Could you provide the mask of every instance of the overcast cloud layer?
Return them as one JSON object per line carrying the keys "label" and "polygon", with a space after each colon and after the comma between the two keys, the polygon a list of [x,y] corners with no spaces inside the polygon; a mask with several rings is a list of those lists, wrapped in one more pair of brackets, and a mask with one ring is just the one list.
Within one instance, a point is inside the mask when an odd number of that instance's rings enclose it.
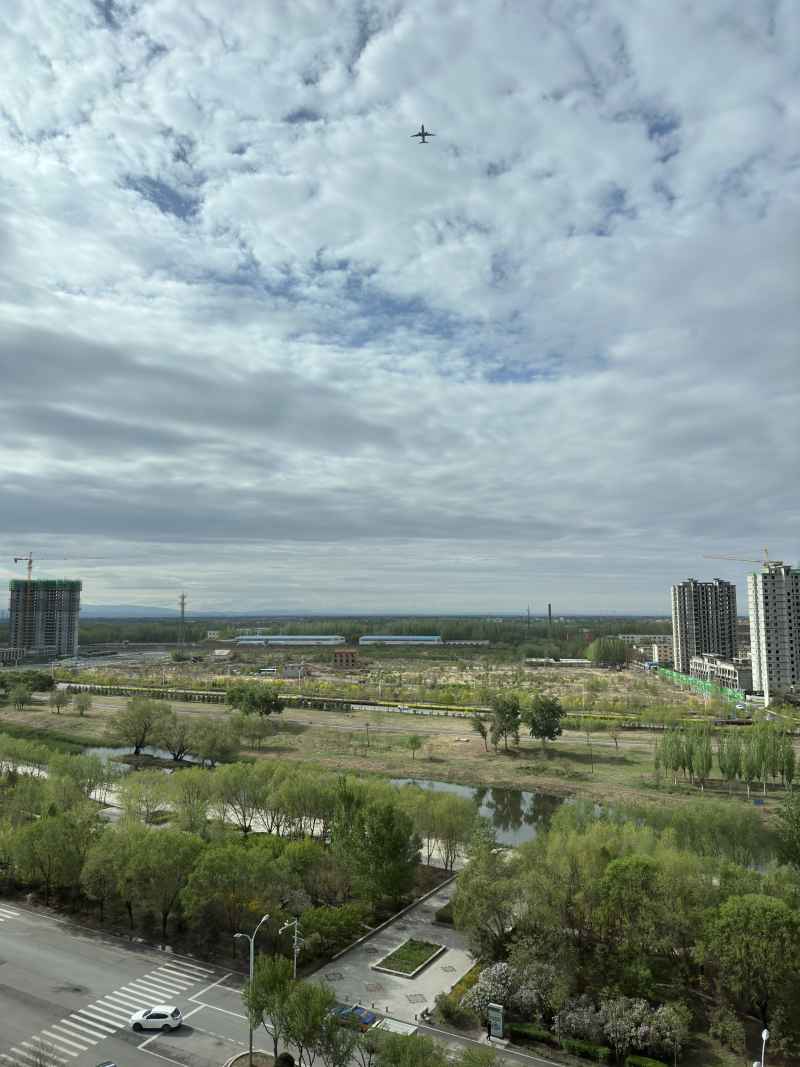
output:
{"label": "overcast cloud layer", "polygon": [[[747,567],[701,559],[704,552],[797,559],[799,522],[800,10],[794,0],[638,0],[275,0],[238,4],[213,0],[4,0],[0,25],[0,578],[25,573],[10,558],[33,549],[38,576],[80,576],[87,602],[173,605],[183,588],[193,609],[469,611],[519,610],[668,612],[668,584],[689,575],[742,578]],[[438,135],[424,146],[410,138],[422,121]]]}

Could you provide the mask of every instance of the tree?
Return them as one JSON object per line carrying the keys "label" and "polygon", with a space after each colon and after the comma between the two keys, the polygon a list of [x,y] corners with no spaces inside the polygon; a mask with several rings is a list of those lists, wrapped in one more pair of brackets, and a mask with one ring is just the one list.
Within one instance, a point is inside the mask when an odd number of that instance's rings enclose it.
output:
{"label": "tree", "polygon": [[800,977],[800,962],[797,955],[797,946],[800,941],[800,917],[782,900],[755,894],[731,897],[722,904],[711,921],[707,937],[707,950],[718,969],[719,982],[724,992],[736,998],[743,1006],[757,1011],[764,1025],[768,1024],[771,1010],[775,1003],[788,996]]}
{"label": "tree", "polygon": [[226,701],[229,706],[236,708],[246,714],[257,714],[263,716],[282,713],[284,706],[284,702],[280,695],[267,683],[254,683],[240,682],[228,687],[226,694]]}
{"label": "tree", "polygon": [[600,637],[593,641],[586,650],[586,656],[594,665],[613,666],[624,665],[627,659],[627,648],[624,642],[616,638],[610,637]]}
{"label": "tree", "polygon": [[93,818],[88,821],[69,814],[47,816],[18,830],[12,843],[14,863],[22,879],[42,884],[45,892],[45,904],[49,904],[50,894],[54,888],[72,888],[79,883],[81,869],[89,846],[89,837],[97,832],[96,816],[92,811]]}
{"label": "tree", "polygon": [[178,716],[174,710],[168,708],[160,718],[153,733],[155,743],[169,751],[174,761],[181,761],[190,749],[190,742],[192,730],[190,720],[185,716]]}
{"label": "tree", "polygon": [[207,763],[212,767],[217,763],[232,759],[238,752],[239,746],[237,737],[230,723],[210,718],[197,720],[192,726],[190,738],[190,747],[200,758],[203,764]]}
{"label": "tree", "polygon": [[386,897],[394,905],[408,896],[413,888],[419,858],[420,842],[410,817],[404,813],[396,803],[380,801],[367,806],[358,822],[356,832],[352,840],[356,852],[348,857],[356,872],[358,881],[367,897],[375,903]]}
{"label": "tree", "polygon": [[469,851],[469,861],[464,869],[459,873],[456,892],[453,901],[453,914],[456,927],[466,932],[474,955],[483,960],[491,961],[504,958],[513,925],[519,896],[516,856],[510,859],[496,850],[493,835],[485,828],[479,827],[474,836]]}
{"label": "tree", "polygon": [[286,885],[269,850],[256,843],[246,848],[239,840],[224,844],[207,846],[200,856],[191,873],[182,897],[186,913],[198,919],[202,918],[222,928],[229,937],[241,930],[251,915],[270,911],[277,910]]}
{"label": "tree", "polygon": [[207,821],[213,786],[212,777],[205,769],[196,767],[185,770],[169,779],[169,796],[176,813],[176,820],[180,829],[207,837]]}
{"label": "tree", "polygon": [[470,840],[475,828],[477,815],[474,803],[466,798],[443,793],[431,795],[433,823],[432,828],[438,850],[446,871],[452,871],[459,853]]}
{"label": "tree", "polygon": [[49,706],[58,714],[70,703],[70,694],[64,689],[59,688],[52,691],[49,696],[48,701]]}
{"label": "tree", "polygon": [[31,702],[32,695],[30,690],[25,685],[16,685],[10,690],[9,698],[14,707],[18,710],[23,710],[25,706]]}
{"label": "tree", "polygon": [[779,845],[779,854],[782,862],[790,865],[800,871],[800,794],[791,793],[785,796],[777,813],[778,821],[777,829]]}
{"label": "tree", "polygon": [[360,1035],[357,1029],[342,1025],[337,1018],[329,1014],[323,1021],[318,1042],[319,1055],[325,1067],[349,1067],[360,1042]]}
{"label": "tree", "polygon": [[117,711],[108,724],[108,732],[111,739],[117,742],[133,746],[133,755],[139,755],[141,751],[150,741],[159,728],[160,722],[168,707],[164,702],[140,698],[132,698],[124,709]]}
{"label": "tree", "polygon": [[251,1026],[256,1027],[260,1024],[272,1036],[274,1055],[277,1060],[279,1043],[286,1040],[289,1024],[289,1016],[292,988],[292,962],[284,957],[270,956],[259,954],[255,960],[253,975],[252,990],[249,982],[242,988],[242,997],[249,1014]]}
{"label": "tree", "polygon": [[90,693],[85,691],[80,691],[74,695],[74,706],[80,717],[85,717],[91,709],[92,705],[92,697]]}
{"label": "tree", "polygon": [[169,794],[169,780],[162,771],[153,769],[134,772],[128,775],[121,784],[119,788],[120,801],[127,817],[148,824],[152,823],[157,813],[165,807]]}
{"label": "tree", "polygon": [[547,740],[553,741],[562,734],[561,720],[564,716],[564,711],[558,698],[541,694],[534,697],[529,708],[524,711],[523,718],[529,729],[530,736],[541,739],[542,745],[542,750],[545,751]]}
{"label": "tree", "polygon": [[407,746],[412,752],[412,760],[415,759],[416,752],[422,747],[423,739],[419,734],[413,734],[408,737],[406,742]]}
{"label": "tree", "polygon": [[493,746],[496,750],[500,740],[503,740],[505,751],[508,751],[508,740],[511,736],[518,745],[519,741],[520,717],[520,705],[519,698],[514,694],[506,694],[502,693],[495,695],[491,703],[491,721],[490,734]]}
{"label": "tree", "polygon": [[471,719],[471,727],[482,739],[484,743],[485,751],[488,752],[488,748],[489,728],[486,722],[477,712]]}
{"label": "tree", "polygon": [[139,900],[159,914],[161,918],[162,943],[166,942],[168,920],[204,847],[200,838],[180,830],[163,829],[149,832],[146,847],[139,849],[133,858],[131,877],[136,886]]}
{"label": "tree", "polygon": [[382,1037],[374,1067],[450,1067],[445,1048],[428,1037],[413,1035],[409,1037],[388,1033],[384,1033]]}
{"label": "tree", "polygon": [[213,795],[219,807],[222,820],[232,819],[245,836],[252,829],[253,819],[263,805],[265,787],[261,776],[254,764],[232,763],[220,768],[213,776]]}
{"label": "tree", "polygon": [[297,981],[293,983],[290,994],[287,1015],[286,1039],[297,1049],[301,1066],[312,1067],[320,1048],[320,1042],[327,1019],[336,1002],[333,992],[327,987],[314,982]]}

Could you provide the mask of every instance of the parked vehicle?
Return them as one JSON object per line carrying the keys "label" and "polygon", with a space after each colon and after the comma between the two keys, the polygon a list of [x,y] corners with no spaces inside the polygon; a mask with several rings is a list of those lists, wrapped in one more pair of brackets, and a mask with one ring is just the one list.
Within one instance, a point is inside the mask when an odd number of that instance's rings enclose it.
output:
{"label": "parked vehicle", "polygon": [[159,1005],[154,1007],[142,1009],[131,1016],[129,1021],[132,1029],[137,1032],[144,1030],[158,1030],[167,1031],[176,1029],[182,1025],[182,1015],[179,1009],[174,1006]]}
{"label": "parked vehicle", "polygon": [[380,1018],[374,1013],[357,1004],[350,1007],[339,1007],[333,1010],[332,1014],[337,1022],[364,1032],[376,1026]]}

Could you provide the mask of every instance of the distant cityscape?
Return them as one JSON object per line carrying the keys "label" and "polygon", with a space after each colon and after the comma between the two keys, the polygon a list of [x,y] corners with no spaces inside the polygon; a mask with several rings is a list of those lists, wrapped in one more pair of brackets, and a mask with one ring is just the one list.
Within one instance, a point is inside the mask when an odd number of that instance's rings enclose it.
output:
{"label": "distant cityscape", "polygon": [[[796,692],[800,678],[800,570],[778,560],[765,560],[759,572],[751,573],[747,579],[749,618],[738,617],[736,584],[717,578],[705,581],[690,577],[671,586],[672,634],[620,633],[617,638],[630,648],[630,658],[645,669],[669,670],[675,680],[682,678],[718,688],[732,695],[760,697],[765,706]],[[81,580],[29,579],[10,580],[9,645],[0,648],[0,663],[18,663],[28,657],[76,657],[79,647]],[[236,646],[340,646],[347,644],[344,635],[267,634],[243,630],[234,639]],[[445,641],[438,635],[374,634],[360,636],[358,645],[433,645],[442,644],[489,645],[488,641]],[[572,666],[588,665],[588,660],[570,660]],[[218,631],[207,631],[210,641],[218,637]]]}

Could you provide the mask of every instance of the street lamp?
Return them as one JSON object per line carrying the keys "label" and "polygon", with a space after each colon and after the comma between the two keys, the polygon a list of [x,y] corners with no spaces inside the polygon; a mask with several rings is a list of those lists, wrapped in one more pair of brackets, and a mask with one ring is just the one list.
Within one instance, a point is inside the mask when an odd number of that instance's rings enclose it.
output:
{"label": "street lamp", "polygon": [[254,944],[257,933],[262,924],[269,919],[269,914],[265,914],[258,923],[252,935],[237,932],[233,935],[234,939],[239,938],[246,938],[249,942],[249,994],[248,1015],[249,1037],[249,1067],[252,1067],[253,1061],[253,1037],[252,1014],[253,981],[254,975]]}
{"label": "street lamp", "polygon": [[283,924],[278,931],[279,935],[292,926],[294,927],[293,940],[293,979],[296,979],[297,973],[297,960],[301,946],[304,944],[304,940],[299,934],[299,921],[297,917]]}
{"label": "street lamp", "polygon": [[766,1043],[770,1035],[768,1029],[764,1028],[761,1033],[762,1043],[762,1049],[761,1060],[753,1063],[753,1067],[764,1067],[765,1055],[765,1049]]}

